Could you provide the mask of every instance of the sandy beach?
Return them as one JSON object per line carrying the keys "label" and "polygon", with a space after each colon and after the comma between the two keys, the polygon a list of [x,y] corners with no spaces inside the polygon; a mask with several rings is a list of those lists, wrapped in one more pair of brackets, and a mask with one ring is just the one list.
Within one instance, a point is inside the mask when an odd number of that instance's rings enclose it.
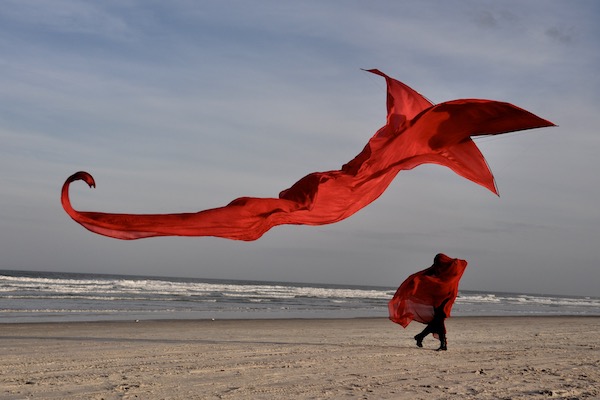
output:
{"label": "sandy beach", "polygon": [[447,352],[437,352],[438,341],[427,338],[423,348],[416,347],[413,337],[424,326],[414,322],[405,330],[385,319],[166,321],[110,322],[38,324],[0,324],[0,399],[11,399],[358,399],[600,399],[600,317],[455,317],[447,321],[449,335]]}

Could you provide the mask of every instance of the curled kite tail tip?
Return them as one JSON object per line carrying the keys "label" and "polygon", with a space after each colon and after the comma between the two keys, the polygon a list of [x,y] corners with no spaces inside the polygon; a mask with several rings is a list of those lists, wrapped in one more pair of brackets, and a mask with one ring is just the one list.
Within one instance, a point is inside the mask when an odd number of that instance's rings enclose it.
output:
{"label": "curled kite tail tip", "polygon": [[82,180],[86,182],[90,188],[95,188],[95,182],[93,177],[88,173],[84,171],[79,171],[72,175],[66,180],[65,184],[70,184],[70,183],[78,180]]}
{"label": "curled kite tail tip", "polygon": [[63,208],[72,218],[76,218],[77,212],[72,208],[69,197],[69,187],[70,183],[78,180],[82,180],[87,183],[90,188],[95,188],[95,182],[93,177],[88,173],[84,171],[80,171],[68,177],[63,185],[61,193],[61,201]]}

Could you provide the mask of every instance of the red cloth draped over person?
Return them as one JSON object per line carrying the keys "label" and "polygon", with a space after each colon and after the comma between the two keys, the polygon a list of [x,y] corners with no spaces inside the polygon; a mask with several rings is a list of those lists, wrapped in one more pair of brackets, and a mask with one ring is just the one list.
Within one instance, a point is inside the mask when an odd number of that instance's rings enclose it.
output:
{"label": "red cloth draped over person", "polygon": [[450,316],[453,305],[458,294],[459,283],[468,263],[464,260],[452,258],[440,253],[435,256],[434,262],[429,268],[410,275],[400,286],[388,304],[389,316],[390,320],[406,328],[413,320],[427,325],[424,331],[415,337],[418,346],[422,347],[423,338],[432,332],[440,341],[440,350],[446,350],[446,331],[444,320]]}
{"label": "red cloth draped over person", "polygon": [[69,185],[74,181],[83,180],[91,187],[95,187],[95,181],[89,173],[82,171],[75,173],[65,181],[61,194],[62,207],[74,220],[90,231],[110,237],[129,240],[158,236],[212,236],[238,240],[256,240],[274,226],[285,224],[321,225],[335,223],[352,215],[378,198],[401,170],[408,170],[424,163],[440,164],[497,194],[494,179],[485,160],[471,137],[500,134],[519,130],[551,126],[552,123],[511,104],[489,100],[467,99],[450,101],[435,105],[409,87],[377,70],[368,71],[384,77],[387,84],[387,122],[369,141],[360,154],[337,170],[311,173],[280,193],[277,198],[240,197],[225,206],[191,213],[161,214],[122,214],[74,210],[69,199]]}

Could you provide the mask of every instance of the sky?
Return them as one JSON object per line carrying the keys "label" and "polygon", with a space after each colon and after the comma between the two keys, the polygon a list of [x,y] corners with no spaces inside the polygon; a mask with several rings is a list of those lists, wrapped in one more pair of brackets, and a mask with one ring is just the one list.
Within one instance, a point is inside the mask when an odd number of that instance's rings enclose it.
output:
{"label": "sky", "polygon": [[[470,262],[459,288],[471,290],[598,296],[600,265],[600,134],[600,2],[584,1],[334,1],[72,1],[3,0],[0,10],[0,269],[194,277],[206,278],[397,286],[412,272],[428,267],[438,251]],[[476,140],[496,179],[500,197],[440,166],[427,164],[399,174],[381,198],[348,219],[328,226],[277,226],[254,243],[207,237],[173,237],[123,241],[92,234],[70,219],[59,204],[60,188],[67,177],[82,169],[94,175],[97,187],[91,191],[82,181],[71,184],[71,201],[77,210],[136,213],[193,212],[224,205],[241,196],[274,197],[309,172],[335,170],[354,157],[385,122],[385,80],[360,69],[376,68],[414,88],[435,103],[462,98],[479,98],[510,102],[558,125]]]}

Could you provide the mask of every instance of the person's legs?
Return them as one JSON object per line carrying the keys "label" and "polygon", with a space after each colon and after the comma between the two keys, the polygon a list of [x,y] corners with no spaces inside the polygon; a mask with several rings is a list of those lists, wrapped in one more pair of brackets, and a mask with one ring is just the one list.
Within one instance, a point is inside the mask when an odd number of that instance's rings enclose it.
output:
{"label": "person's legs", "polygon": [[440,333],[439,336],[440,343],[440,347],[436,350],[439,351],[446,351],[447,349],[447,345],[446,334],[444,333]]}
{"label": "person's legs", "polygon": [[446,351],[447,349],[446,329],[444,320],[441,320],[438,329],[437,333],[440,341],[440,347],[436,350],[441,351]]}
{"label": "person's legs", "polygon": [[429,334],[433,332],[432,325],[430,322],[421,333],[417,334],[414,338],[418,347],[423,347],[422,343],[424,338]]}

